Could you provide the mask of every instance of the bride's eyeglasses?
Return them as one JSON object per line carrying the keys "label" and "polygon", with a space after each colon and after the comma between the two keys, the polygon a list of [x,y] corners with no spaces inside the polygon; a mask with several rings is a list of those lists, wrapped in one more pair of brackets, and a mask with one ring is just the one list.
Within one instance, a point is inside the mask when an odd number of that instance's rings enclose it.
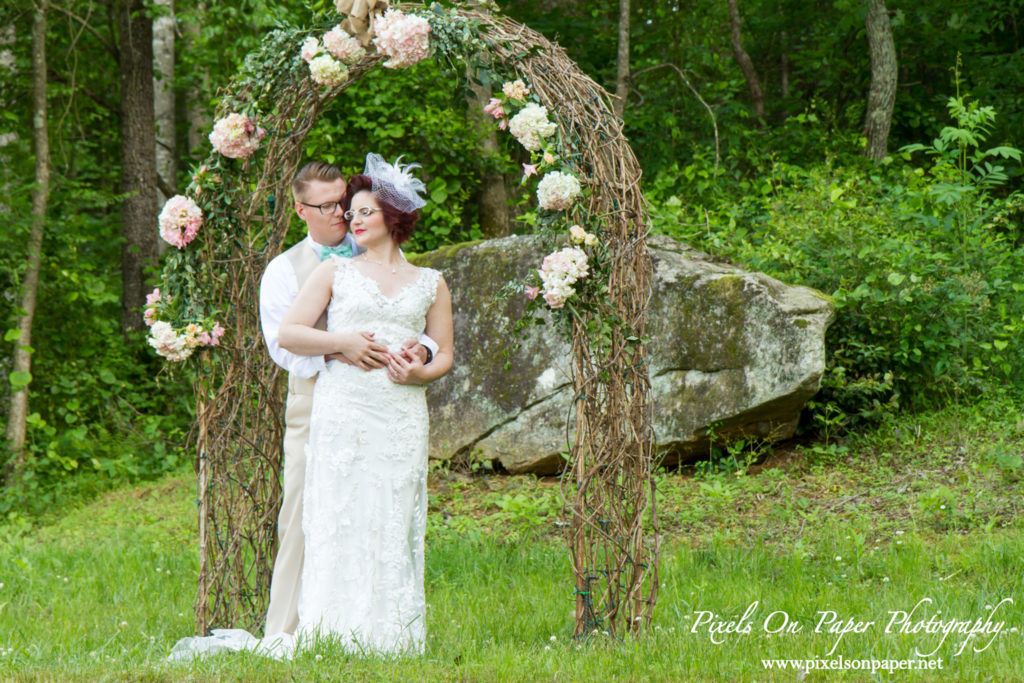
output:
{"label": "bride's eyeglasses", "polygon": [[350,221],[357,215],[364,217],[368,217],[375,212],[383,210],[380,208],[362,207],[356,211],[350,210],[346,211],[343,215],[346,221]]}
{"label": "bride's eyeglasses", "polygon": [[318,209],[323,216],[329,216],[334,214],[337,208],[341,206],[341,202],[329,202],[319,205],[311,204],[304,202],[299,202],[305,206]]}

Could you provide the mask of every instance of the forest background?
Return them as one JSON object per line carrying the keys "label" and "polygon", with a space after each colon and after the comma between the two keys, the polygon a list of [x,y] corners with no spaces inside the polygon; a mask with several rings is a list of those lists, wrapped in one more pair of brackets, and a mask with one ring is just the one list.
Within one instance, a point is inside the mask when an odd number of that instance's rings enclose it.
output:
{"label": "forest background", "polygon": [[[889,1],[695,0],[690,2],[523,0],[500,3],[502,11],[560,43],[585,72],[621,98],[625,131],[641,163],[654,231],[671,235],[728,262],[819,289],[834,298],[839,314],[827,338],[828,367],[822,391],[806,412],[801,433],[842,450],[841,435],[894,413],[974,401],[986,394],[1024,395],[1024,236],[1020,138],[1024,125],[1024,53],[1021,49],[1022,0]],[[280,25],[303,25],[328,2],[113,0],[81,2],[0,0],[0,331],[0,400],[6,423],[0,514],[16,523],[122,483],[159,476],[192,460],[185,444],[195,413],[187,372],[170,373],[145,342],[141,310],[159,266],[158,212],[164,200],[185,186],[205,151],[217,95],[266,32]],[[422,163],[430,197],[411,250],[527,230],[520,150],[504,144],[479,112],[489,93],[451,87],[467,75],[445,73],[429,60],[408,71],[381,71],[348,89],[322,117],[306,145],[307,158],[335,162],[347,173],[360,171],[366,150]]]}

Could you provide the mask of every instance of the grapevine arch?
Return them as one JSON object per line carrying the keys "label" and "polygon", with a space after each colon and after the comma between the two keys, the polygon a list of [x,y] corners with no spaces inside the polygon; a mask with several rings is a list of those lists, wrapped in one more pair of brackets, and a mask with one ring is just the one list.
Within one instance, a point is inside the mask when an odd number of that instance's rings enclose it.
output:
{"label": "grapevine arch", "polygon": [[[228,159],[213,151],[187,190],[203,208],[205,228],[193,247],[170,254],[162,285],[180,301],[179,317],[200,319],[216,311],[226,312],[226,335],[219,349],[200,351],[196,384],[200,575],[195,610],[197,632],[230,625],[261,631],[275,550],[283,430],[282,371],[268,359],[259,330],[259,279],[268,261],[282,251],[292,216],[290,185],[301,159],[303,142],[321,112],[351,84],[380,68],[383,58],[372,53],[350,69],[346,83],[328,88],[315,84],[296,53],[310,29],[274,30],[246,60],[237,78],[221,92],[217,117],[243,111],[269,132],[257,153],[248,159]],[[554,114],[560,139],[570,150],[569,169],[589,191],[566,215],[567,222],[597,221],[611,256],[607,298],[571,322],[574,444],[562,488],[571,513],[568,542],[573,571],[577,637],[599,630],[620,633],[648,625],[657,596],[659,551],[653,487],[650,388],[643,342],[652,268],[645,241],[649,222],[639,185],[640,168],[612,111],[611,96],[577,67],[564,51],[538,33],[507,18],[470,8],[444,9],[403,4],[402,9],[430,17],[434,55],[462,69],[484,66],[527,81],[542,105]],[[617,321],[598,349],[593,340],[594,322]]]}

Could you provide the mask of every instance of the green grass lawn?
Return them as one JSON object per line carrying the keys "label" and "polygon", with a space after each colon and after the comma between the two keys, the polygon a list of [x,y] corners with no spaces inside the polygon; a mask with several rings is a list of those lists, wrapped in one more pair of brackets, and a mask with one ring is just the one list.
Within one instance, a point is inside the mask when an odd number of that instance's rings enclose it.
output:
{"label": "green grass lawn", "polygon": [[[211,680],[692,681],[897,680],[1024,681],[1024,462],[1020,458],[1024,436],[1017,403],[1003,398],[967,408],[899,418],[838,444],[779,448],[741,474],[710,466],[697,476],[687,470],[659,474],[659,514],[664,534],[659,601],[651,631],[619,642],[599,635],[582,643],[572,642],[572,584],[565,551],[553,524],[561,516],[557,482],[532,478],[458,474],[439,469],[432,474],[427,564],[428,644],[423,657],[393,660],[353,658],[323,643],[285,664],[242,653],[186,665],[163,661],[174,641],[192,632],[192,605],[197,571],[194,484],[188,471],[147,485],[120,489],[33,528],[0,526],[0,680],[158,681]],[[829,659],[941,660],[942,670],[879,672],[766,670],[762,659]],[[921,603],[910,623],[992,622],[1006,622],[997,634],[961,635],[887,629],[893,612],[908,612]],[[751,609],[748,632],[721,632]],[[786,624],[796,632],[772,632]]]}

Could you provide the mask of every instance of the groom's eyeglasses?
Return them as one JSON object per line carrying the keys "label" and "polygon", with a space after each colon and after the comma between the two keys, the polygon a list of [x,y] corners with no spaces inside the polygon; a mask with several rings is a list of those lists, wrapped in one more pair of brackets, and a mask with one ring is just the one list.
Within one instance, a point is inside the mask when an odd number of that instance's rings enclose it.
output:
{"label": "groom's eyeglasses", "polygon": [[311,204],[304,202],[299,202],[303,205],[312,208],[317,208],[323,216],[329,216],[334,214],[334,213],[341,204],[340,202],[329,202],[318,205]]}
{"label": "groom's eyeglasses", "polygon": [[350,221],[357,215],[364,217],[368,217],[375,212],[383,210],[380,208],[362,207],[356,211],[350,210],[346,211],[343,215],[346,221]]}

